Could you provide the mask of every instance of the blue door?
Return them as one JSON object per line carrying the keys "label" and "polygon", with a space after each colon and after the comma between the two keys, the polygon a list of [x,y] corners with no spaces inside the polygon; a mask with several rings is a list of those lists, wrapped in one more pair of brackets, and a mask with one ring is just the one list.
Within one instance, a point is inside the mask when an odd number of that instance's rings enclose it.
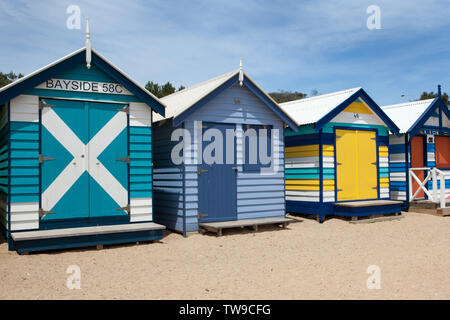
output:
{"label": "blue door", "polygon": [[40,154],[41,170],[41,208],[44,212],[48,212],[44,219],[52,220],[127,215],[126,208],[128,204],[128,118],[127,113],[122,111],[123,105],[119,104],[99,103],[80,101],[45,99],[41,103],[41,150]]}
{"label": "blue door", "polygon": [[[226,155],[227,148],[223,145],[223,155],[222,164],[208,164],[203,160],[201,165],[198,166],[198,170],[199,214],[199,222],[212,222],[237,220],[237,185],[236,156],[236,142],[233,138],[233,147],[228,150],[233,155],[228,155],[233,159],[233,164],[226,164],[227,153]],[[226,140],[226,129],[235,130],[235,125],[229,124],[203,123],[203,134],[208,130],[212,128],[220,131],[222,135],[224,144]],[[212,141],[203,141],[203,151]]]}

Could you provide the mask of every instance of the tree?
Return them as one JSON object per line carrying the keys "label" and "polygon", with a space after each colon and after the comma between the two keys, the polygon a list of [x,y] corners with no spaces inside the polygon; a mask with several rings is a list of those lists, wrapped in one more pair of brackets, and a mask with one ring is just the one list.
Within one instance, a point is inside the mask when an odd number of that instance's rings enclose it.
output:
{"label": "tree", "polygon": [[23,77],[23,74],[20,73],[17,75],[11,71],[10,73],[4,73],[0,72],[0,87],[2,87],[18,79]]}
{"label": "tree", "polygon": [[294,92],[282,90],[277,91],[279,92],[272,92],[268,94],[278,103],[280,103],[287,102],[304,98],[308,95],[307,94],[296,91]]}
{"label": "tree", "polygon": [[177,91],[183,90],[185,87],[181,85],[176,91],[175,87],[169,82],[168,82],[162,85],[160,85],[157,83],[149,80],[145,86],[145,88],[157,97],[160,98],[171,94]]}
{"label": "tree", "polygon": [[[437,97],[438,95],[439,94],[432,92],[434,91],[428,92],[424,91],[421,95],[419,99],[420,100],[433,99]],[[443,93],[442,95],[442,99],[446,105],[450,107],[449,96],[447,93]]]}

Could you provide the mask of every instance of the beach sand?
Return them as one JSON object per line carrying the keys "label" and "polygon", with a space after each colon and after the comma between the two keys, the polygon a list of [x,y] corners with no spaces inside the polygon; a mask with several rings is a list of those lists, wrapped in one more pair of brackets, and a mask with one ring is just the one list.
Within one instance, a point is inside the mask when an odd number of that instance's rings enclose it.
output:
{"label": "beach sand", "polygon": [[[224,236],[190,234],[185,240],[180,234],[168,232],[160,242],[128,245],[107,246],[102,250],[87,248],[23,255],[8,251],[4,240],[0,245],[0,299],[450,299],[450,217],[439,217],[425,214],[405,213],[404,219],[366,224],[353,224],[337,218],[330,219],[321,224],[313,220],[300,218],[287,229],[275,227],[261,227],[259,232],[247,230],[224,230]],[[69,275],[65,272],[70,265],[78,265],[81,271],[81,290],[67,289],[66,282]],[[366,269],[371,265],[379,266],[381,273],[381,289],[368,289],[366,283],[369,276]]]}

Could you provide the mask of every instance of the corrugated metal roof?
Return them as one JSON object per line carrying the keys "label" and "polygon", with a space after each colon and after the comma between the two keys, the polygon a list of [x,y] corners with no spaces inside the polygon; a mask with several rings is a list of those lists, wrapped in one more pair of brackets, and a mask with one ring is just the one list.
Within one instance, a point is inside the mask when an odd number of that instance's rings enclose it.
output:
{"label": "corrugated metal roof", "polygon": [[302,99],[279,104],[280,106],[298,125],[312,124],[317,122],[347,99],[356,92],[362,88],[358,87],[356,88],[350,89]]}
{"label": "corrugated metal roof", "polygon": [[235,69],[235,71],[229,72],[214,78],[195,85],[169,95],[160,99],[166,107],[165,113],[165,117],[155,113],[153,115],[153,121],[158,121],[163,119],[167,119],[178,116],[191,107],[196,103],[234,76],[240,71]]}
{"label": "corrugated metal roof", "polygon": [[418,120],[432,103],[436,99],[428,99],[426,100],[422,100],[410,102],[391,105],[383,106],[381,108],[391,119],[400,129],[400,133],[405,133],[409,131],[417,120]]}

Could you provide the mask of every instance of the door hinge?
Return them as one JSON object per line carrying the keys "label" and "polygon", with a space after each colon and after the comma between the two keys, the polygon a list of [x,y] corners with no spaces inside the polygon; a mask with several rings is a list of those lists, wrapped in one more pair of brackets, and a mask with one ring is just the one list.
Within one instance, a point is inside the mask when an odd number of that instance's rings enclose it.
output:
{"label": "door hinge", "polygon": [[40,219],[44,218],[47,214],[53,214],[56,212],[54,211],[46,211],[41,208],[39,208],[39,217]]}
{"label": "door hinge", "polygon": [[205,169],[200,169],[198,166],[197,170],[197,174],[200,175],[201,173],[205,173],[209,171]]}
{"label": "door hinge", "polygon": [[44,157],[42,154],[39,154],[39,163],[43,163],[45,161],[55,160],[55,158]]}
{"label": "door hinge", "polygon": [[42,110],[46,107],[54,107],[54,105],[47,104],[44,100],[40,100],[39,105],[39,109]]}
{"label": "door hinge", "polygon": [[337,136],[336,134],[336,138],[341,138],[343,136]]}
{"label": "door hinge", "polygon": [[339,192],[344,191],[342,189],[338,189],[335,191]]}
{"label": "door hinge", "polygon": [[374,165],[377,165],[377,162],[373,162],[370,164]]}
{"label": "door hinge", "polygon": [[200,219],[204,217],[208,216],[208,214],[202,214],[199,212],[198,211],[197,218]]}
{"label": "door hinge", "polygon": [[130,163],[130,159],[129,155],[125,156],[127,157],[121,158],[116,159],[116,161],[126,162],[128,164]]}
{"label": "door hinge", "polygon": [[130,210],[130,206],[128,203],[126,206],[122,207],[116,208],[116,210],[125,211],[126,211],[128,215],[130,215],[131,209]]}
{"label": "door hinge", "polygon": [[336,165],[342,165],[342,163],[337,162]]}
{"label": "door hinge", "polygon": [[376,142],[377,138],[370,138],[371,140],[375,140]]}
{"label": "door hinge", "polygon": [[128,116],[129,112],[129,108],[130,109],[129,105],[124,106],[123,108],[117,109],[116,110],[121,112],[125,112]]}
{"label": "door hinge", "polygon": [[372,187],[372,189],[377,190],[378,190],[378,187]]}

